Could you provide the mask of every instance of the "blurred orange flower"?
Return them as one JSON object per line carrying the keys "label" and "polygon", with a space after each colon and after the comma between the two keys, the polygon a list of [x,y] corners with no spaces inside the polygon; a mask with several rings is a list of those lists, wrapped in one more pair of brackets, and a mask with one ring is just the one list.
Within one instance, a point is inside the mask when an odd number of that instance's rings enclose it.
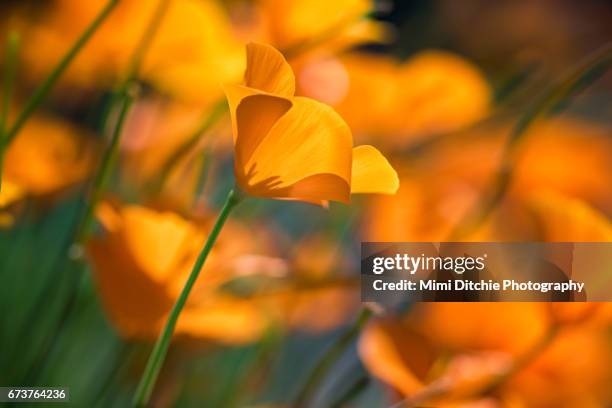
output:
{"label": "blurred orange flower", "polygon": [[[175,0],[170,2],[157,33],[145,57],[140,76],[164,91],[188,100],[206,103],[222,98],[220,83],[239,79],[244,66],[244,59],[241,46],[234,35],[229,19],[221,6],[212,0]],[[69,67],[61,79],[63,84],[95,88],[109,87],[126,72],[128,64],[139,44],[147,26],[158,6],[160,0],[122,0]],[[46,75],[106,4],[107,0],[80,1],[76,0],[55,0],[41,13],[33,13],[27,8],[12,20],[12,25],[19,25],[18,29],[28,47],[24,47],[25,66],[36,81]]]}
{"label": "blurred orange flower", "polygon": [[[330,279],[330,273],[308,278],[288,273],[289,269],[304,268],[304,263],[298,268],[296,261],[287,262],[274,256],[276,235],[261,226],[248,226],[230,220],[213,250],[178,322],[176,332],[179,336],[214,341],[227,344],[242,344],[257,340],[271,327],[296,329],[312,332],[328,330],[344,322],[356,310],[356,280]],[[88,251],[103,304],[111,320],[123,336],[142,339],[154,339],[161,329],[166,317],[178,295],[213,222],[208,217],[202,222],[191,221],[171,212],[132,205],[117,207],[102,202],[98,210],[98,216],[106,232],[104,236],[93,239],[88,245]],[[334,312],[328,312],[332,304]],[[320,313],[326,309],[325,317]]]}
{"label": "blurred orange flower", "polygon": [[255,8],[250,10],[251,18],[257,20],[255,32],[258,33],[258,41],[270,43],[283,51],[298,50],[302,47],[314,46],[318,45],[332,51],[346,48],[364,42],[377,42],[388,38],[390,34],[388,27],[381,23],[366,18],[367,14],[374,10],[374,2],[370,0],[342,0],[331,2],[323,0],[256,0],[254,4]]}
{"label": "blurred orange flower", "polygon": [[[110,317],[122,334],[127,337],[144,338],[155,338],[162,327],[166,317],[179,293],[211,225],[209,220],[202,224],[194,224],[174,213],[157,211],[140,206],[127,206],[117,209],[104,202],[98,210],[99,219],[107,232],[105,236],[93,239],[88,248],[103,303]],[[252,302],[218,291],[219,287],[233,276],[235,268],[234,262],[242,256],[264,254],[270,240],[256,229],[249,229],[237,223],[228,222],[226,230],[213,250],[202,274],[178,322],[176,333],[196,338],[211,339],[226,343],[241,343],[253,341],[261,335],[266,326],[264,317]]]}
{"label": "blurred orange flower", "polygon": [[[421,405],[441,407],[466,407],[487,400],[492,407],[606,406],[612,399],[607,382],[612,374],[610,341],[606,334],[608,325],[590,324],[563,326],[554,337],[549,337],[550,323],[546,304],[496,303],[478,304],[458,303],[416,304],[406,319],[389,318],[371,323],[362,334],[359,346],[360,355],[369,371],[406,397],[418,400]],[[530,356],[525,365],[513,368],[525,356]],[[578,353],[581,358],[567,358]]]}
{"label": "blurred orange flower", "polygon": [[393,194],[398,188],[397,175],[384,157],[372,146],[362,146],[353,148],[351,131],[339,115],[328,106],[310,99],[294,96],[295,80],[290,66],[279,52],[270,46],[250,43],[247,47],[247,70],[245,76],[245,86],[232,85],[225,87],[232,117],[235,149],[235,170],[238,186],[252,196],[275,198],[287,198],[315,202],[333,200],[347,203],[351,193],[380,193]]}
{"label": "blurred orange flower", "polygon": [[[612,183],[609,158],[612,154],[612,129],[572,117],[562,117],[537,123],[525,137],[520,147],[511,185],[505,198],[478,230],[463,239],[476,241],[481,240],[519,240],[574,241],[583,239],[583,235],[573,228],[578,228],[585,222],[575,217],[585,217],[603,220],[612,213],[612,197],[609,187]],[[472,131],[439,144],[401,168],[401,187],[397,195],[370,198],[364,233],[369,241],[445,241],[454,227],[476,203],[493,181],[493,176],[498,168],[504,141],[510,127],[495,125]],[[554,222],[558,224],[561,208],[563,208],[564,226],[572,219],[575,227],[565,229],[558,227],[553,231]],[[548,205],[558,211],[541,210]],[[604,215],[592,216],[593,211]]]}
{"label": "blurred orange flower", "polygon": [[476,67],[460,57],[447,52],[430,50],[422,52],[402,63],[390,57],[353,52],[340,57],[306,62],[297,68],[299,93],[332,105],[348,123],[357,138],[370,140],[392,148],[400,147],[436,133],[453,131],[484,118],[489,112],[492,96],[492,92],[484,76]]}
{"label": "blurred orange flower", "polygon": [[[434,406],[453,406],[486,401],[491,406],[604,406],[612,401],[608,385],[612,358],[609,337],[606,333],[612,322],[609,307],[590,303],[555,305],[530,303],[510,304],[421,303],[416,305],[404,320],[390,319],[372,324],[362,336],[360,348],[365,364],[372,373],[407,397],[416,398],[432,393],[430,403]],[[612,242],[612,224],[608,217],[612,200],[608,186],[612,183],[609,160],[612,150],[610,129],[577,119],[568,117],[543,121],[535,125],[520,146],[511,186],[504,199],[480,228],[464,239],[479,241],[587,241]],[[372,198],[365,232],[367,239],[385,241],[445,241],[454,226],[490,184],[497,168],[508,127],[495,125],[441,143],[403,168],[402,187],[397,196]],[[514,373],[510,368],[547,337],[555,324],[563,327],[522,369]],[[457,361],[472,362],[460,372],[475,373],[477,377],[455,376]],[[487,388],[501,377],[507,379],[492,395]],[[579,349],[581,358],[567,358]],[[493,365],[486,356],[493,356]]]}
{"label": "blurred orange flower", "polygon": [[73,126],[55,118],[40,114],[31,119],[7,149],[4,165],[2,193],[0,193],[0,203],[7,204],[26,195],[41,196],[56,193],[82,180],[89,174],[95,161],[93,145],[88,139],[84,137],[84,133]]}

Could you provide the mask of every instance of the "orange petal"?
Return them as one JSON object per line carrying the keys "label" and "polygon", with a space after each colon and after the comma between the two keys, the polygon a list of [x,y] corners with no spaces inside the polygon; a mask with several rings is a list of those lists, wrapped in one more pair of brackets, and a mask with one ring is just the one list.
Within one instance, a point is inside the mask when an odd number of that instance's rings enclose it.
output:
{"label": "orange petal", "polygon": [[188,304],[178,321],[176,330],[176,334],[182,334],[197,338],[209,338],[217,340],[225,344],[243,344],[255,341],[260,337],[266,328],[267,323],[262,312],[257,309],[257,305],[250,301],[221,295],[210,296],[208,301],[193,307]]}
{"label": "orange petal", "polygon": [[248,96],[261,94],[257,90],[249,88],[239,85],[224,85],[224,89],[228,102],[232,125],[232,133],[234,144],[236,143],[237,133],[238,133],[236,115],[236,111],[238,106],[244,98]]}
{"label": "orange petal", "polygon": [[414,394],[423,388],[423,383],[420,377],[426,373],[432,365],[434,356],[433,351],[420,337],[410,333],[408,327],[395,320],[388,319],[376,321],[369,324],[362,333],[358,346],[359,355],[368,371],[376,377],[400,391],[404,395],[409,396]]}
{"label": "orange petal", "polygon": [[[306,98],[293,98],[291,108],[282,115],[282,107],[287,105],[282,98],[266,95],[254,95],[243,99],[236,112],[238,131],[236,150],[241,154],[237,176],[240,187],[248,193],[255,196],[279,198],[291,198],[310,201],[331,200],[348,202],[350,193],[350,179],[352,156],[352,136],[350,130],[340,116],[328,106]],[[275,117],[278,118],[268,130]]]}
{"label": "orange petal", "polygon": [[351,193],[370,193],[395,194],[399,188],[399,181],[397,173],[382,154],[374,146],[364,145],[353,148],[353,156],[351,182]]}
{"label": "orange petal", "polygon": [[550,192],[535,194],[530,201],[531,207],[539,218],[545,241],[554,242],[612,242],[612,223],[603,215],[581,200],[569,198]]}
{"label": "orange petal", "polygon": [[177,254],[188,253],[185,248],[187,242],[193,242],[199,239],[198,233],[194,226],[185,219],[172,212],[160,212],[136,205],[123,207],[122,212],[124,245],[137,264],[154,280],[160,282],[168,282],[169,271],[175,270],[174,274],[180,276],[179,271],[186,272],[189,266],[182,263],[180,268],[176,265],[180,263]]}
{"label": "orange petal", "polygon": [[242,99],[237,109],[237,118],[239,115],[240,120],[237,124],[235,140],[235,159],[236,173],[238,181],[242,182],[247,178],[246,169],[246,165],[252,157],[253,153],[267,135],[278,120],[291,108],[292,104],[289,100],[275,96],[274,95],[257,95],[247,96]]}
{"label": "orange petal", "polygon": [[5,178],[2,181],[2,187],[0,191],[0,208],[5,207],[22,198],[26,195],[24,189],[19,185]]}
{"label": "orange petal", "polygon": [[247,67],[245,75],[245,83],[247,87],[257,89],[272,94],[288,97],[294,96],[295,90],[295,79],[293,71],[282,54],[272,46],[264,44],[254,43],[247,44]]}

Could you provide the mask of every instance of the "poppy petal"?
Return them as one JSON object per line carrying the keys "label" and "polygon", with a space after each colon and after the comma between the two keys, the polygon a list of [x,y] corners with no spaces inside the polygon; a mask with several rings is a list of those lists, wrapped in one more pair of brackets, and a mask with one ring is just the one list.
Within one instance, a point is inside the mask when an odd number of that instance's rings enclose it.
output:
{"label": "poppy petal", "polygon": [[612,225],[605,215],[600,213],[581,200],[570,198],[551,192],[545,192],[534,195],[529,204],[540,220],[540,226],[544,234],[545,241],[554,242],[612,242]]}
{"label": "poppy petal", "polygon": [[[349,128],[339,115],[330,107],[309,98],[292,98],[293,106],[275,122],[265,137],[258,135],[251,135],[257,145],[244,165],[244,173],[248,186],[243,186],[246,191],[259,196],[281,198],[292,198],[318,201],[328,198],[348,203],[350,192],[350,177],[352,157],[352,136]],[[258,95],[247,98],[251,101],[241,103],[237,110],[237,120],[239,131],[239,145],[241,139],[240,130],[242,126],[246,129],[253,125],[242,125],[243,122],[257,120],[265,109],[261,107],[274,105],[270,95]],[[316,175],[326,175],[317,179],[322,184],[318,187],[310,177]],[[333,197],[325,197],[326,192],[334,190]],[[277,110],[273,112],[277,115],[281,112]],[[256,129],[264,129],[263,125]]]}
{"label": "poppy petal", "polygon": [[399,181],[397,173],[382,154],[375,147],[368,145],[364,145],[353,148],[353,154],[351,184],[351,193],[370,193],[395,194],[399,187]]}
{"label": "poppy petal", "polygon": [[248,96],[261,94],[257,90],[249,88],[244,86],[238,85],[224,85],[224,91],[226,95],[228,102],[232,125],[232,133],[234,144],[236,143],[237,136],[238,132],[236,120],[236,111],[238,106],[244,98]]}
{"label": "poppy petal", "polygon": [[273,47],[269,45],[257,43],[249,43],[247,46],[247,68],[245,74],[245,86],[281,96],[292,97],[295,93],[295,77],[291,67],[281,53]]}
{"label": "poppy petal", "polygon": [[421,338],[408,331],[406,326],[396,321],[390,320],[380,320],[369,323],[362,333],[358,345],[358,352],[366,368],[377,378],[401,391],[405,395],[412,395],[422,389],[424,384],[415,371],[425,372],[433,364],[434,354],[429,345]]}
{"label": "poppy petal", "polygon": [[248,175],[248,170],[246,166],[252,156],[254,151],[268,134],[276,122],[291,108],[292,104],[290,100],[270,95],[260,94],[262,95],[252,95],[244,97],[240,102],[236,110],[235,154],[235,165],[236,175],[239,184],[246,191],[248,191],[247,183]]}
{"label": "poppy petal", "polygon": [[267,323],[264,316],[254,303],[248,300],[243,300],[221,295],[216,295],[209,298],[208,302],[195,306],[187,305],[177,324],[176,333],[198,338],[210,338],[220,341],[225,344],[246,344],[257,340],[265,329]]}

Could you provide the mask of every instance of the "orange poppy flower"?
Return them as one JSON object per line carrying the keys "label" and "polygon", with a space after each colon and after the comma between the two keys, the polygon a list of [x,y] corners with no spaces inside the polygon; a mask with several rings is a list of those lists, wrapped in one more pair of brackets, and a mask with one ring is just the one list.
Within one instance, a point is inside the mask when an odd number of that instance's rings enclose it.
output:
{"label": "orange poppy flower", "polygon": [[[551,324],[562,324],[563,328],[549,347],[515,375],[493,397],[493,406],[606,406],[612,401],[607,385],[612,377],[609,341],[606,332],[612,323],[610,308],[591,303],[555,305],[528,303],[465,304],[459,303],[422,303],[415,306],[405,319],[392,319],[374,324],[367,329],[361,341],[361,355],[370,372],[407,397],[418,395],[438,380],[447,376],[453,361],[468,356],[478,359],[481,353],[501,353],[513,359],[518,358],[544,337]],[[609,158],[612,148],[609,138],[610,129],[574,118],[563,117],[536,123],[521,145],[512,184],[505,198],[481,227],[464,239],[479,241],[533,241],[562,242],[585,241],[612,242],[612,225],[607,215],[611,209]],[[367,220],[366,236],[371,240],[426,241],[443,241],[464,213],[473,206],[497,169],[507,127],[495,127],[477,131],[443,143],[405,167],[398,196],[373,198]],[[446,397],[430,401],[432,406],[462,406],[460,402],[479,400],[481,390],[456,378]],[[495,374],[487,371],[488,364],[478,363],[474,369],[488,376],[486,382],[494,381]],[[581,351],[580,359],[567,359],[576,349]]]}
{"label": "orange poppy flower", "polygon": [[[174,213],[154,210],[138,206],[113,207],[107,203],[102,203],[98,210],[98,216],[106,231],[104,236],[91,240],[88,249],[99,290],[109,316],[123,336],[135,338],[155,338],[161,329],[170,310],[180,291],[204,240],[210,223],[202,225],[194,224]],[[210,339],[229,344],[250,342],[260,337],[266,326],[266,320],[254,303],[218,290],[220,286],[232,278],[237,263],[242,257],[262,254],[268,240],[264,234],[258,234],[258,239],[252,239],[253,233],[240,224],[228,222],[226,230],[212,252],[203,273],[178,322],[177,331],[179,335],[203,339]]]}
{"label": "orange poppy flower", "polygon": [[348,123],[356,137],[394,148],[403,146],[436,133],[454,131],[482,119],[489,113],[492,97],[492,92],[483,74],[472,64],[459,56],[446,52],[431,50],[416,54],[404,62],[380,55],[352,52],[337,58],[332,57],[321,60],[307,61],[296,69],[300,94],[317,99],[334,107]]}
{"label": "orange poppy flower", "polygon": [[[419,406],[454,407],[480,406],[475,402],[488,401],[484,406],[504,407],[587,406],[607,406],[612,400],[608,385],[612,374],[610,362],[612,358],[606,333],[609,324],[566,326],[538,353],[516,372],[511,372],[515,361],[525,355],[545,336],[550,323],[546,304],[509,303],[470,304],[466,303],[417,304],[406,319],[391,318],[374,321],[363,332],[359,345],[360,356],[369,371],[400,394],[399,399],[421,399]],[[506,380],[492,393],[486,393],[501,378]],[[579,352],[580,358],[567,358]]]}
{"label": "orange poppy flower", "polygon": [[85,138],[80,130],[60,120],[40,114],[28,121],[18,136],[7,149],[4,165],[2,193],[5,201],[12,197],[11,201],[18,197],[26,195],[41,196],[57,192],[84,179],[90,172],[94,163],[94,152],[92,144]]}
{"label": "orange poppy flower", "polygon": [[[140,73],[141,77],[165,93],[169,93],[182,99],[203,103],[215,102],[223,96],[219,83],[239,79],[244,67],[242,45],[234,35],[231,23],[222,6],[211,0],[177,0],[170,1],[160,26],[145,56]],[[159,0],[121,0],[61,77],[60,82],[65,85],[93,88],[110,86],[124,75],[147,27],[159,4]],[[7,23],[13,25],[24,37],[23,43],[29,45],[23,49],[24,69],[34,81],[44,78],[107,3],[107,0],[57,0],[33,17],[30,9],[17,9],[16,16]]]}
{"label": "orange poppy flower", "polygon": [[247,67],[244,86],[234,85],[225,87],[232,118],[235,153],[235,172],[238,186],[249,195],[260,197],[293,199],[314,202],[334,201],[349,202],[351,193],[377,193],[394,194],[399,185],[396,173],[381,153],[372,146],[360,146],[353,148],[351,131],[339,115],[330,107],[314,100],[295,96],[295,79],[291,68],[282,55],[271,46],[260,44],[248,44],[247,49]]}
{"label": "orange poppy flower", "polygon": [[270,43],[283,50],[289,50],[295,47],[308,46],[312,41],[319,42],[321,46],[330,51],[348,48],[362,42],[377,42],[390,37],[390,30],[382,23],[365,18],[374,8],[374,2],[370,0],[340,0],[332,2],[321,0],[255,0],[255,6],[250,10],[251,18],[258,19],[255,31],[258,35],[258,40]]}
{"label": "orange poppy flower", "polygon": [[[589,207],[605,216],[612,213],[612,196],[608,187],[612,182],[609,158],[612,154],[611,128],[569,117],[560,117],[535,124],[520,146],[511,186],[505,198],[481,227],[464,240],[539,240],[582,241],[582,234],[565,229],[565,235],[555,237],[542,229],[540,225],[556,213],[548,211],[541,211],[536,203],[545,192],[570,200],[582,201],[582,206],[570,205],[571,212],[585,213],[580,207]],[[474,206],[492,182],[492,178],[498,168],[504,141],[510,127],[494,125],[466,133],[440,144],[401,168],[401,187],[396,195],[375,197],[369,200],[365,234],[369,241],[445,241],[455,226]]]}
{"label": "orange poppy flower", "polygon": [[[304,262],[292,261],[288,262],[274,256],[273,242],[278,242],[277,235],[265,228],[249,226],[230,220],[212,251],[203,271],[179,319],[176,332],[180,337],[214,341],[225,344],[244,344],[257,340],[271,327],[318,332],[331,329],[344,322],[356,310],[356,280],[330,280],[329,275],[305,278],[289,273],[290,269],[305,268]],[[170,310],[180,291],[212,224],[207,216],[202,222],[189,220],[175,213],[134,205],[116,206],[103,202],[96,211],[106,233],[89,241],[87,248],[102,303],[111,321],[125,338],[154,339],[161,329]],[[332,304],[334,311],[321,318],[321,310],[329,310]]]}

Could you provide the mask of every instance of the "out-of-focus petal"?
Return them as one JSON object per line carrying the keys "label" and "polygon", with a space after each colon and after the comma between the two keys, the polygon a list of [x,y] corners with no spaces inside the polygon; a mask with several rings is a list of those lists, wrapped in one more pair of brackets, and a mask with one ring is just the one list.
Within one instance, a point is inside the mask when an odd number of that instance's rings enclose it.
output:
{"label": "out-of-focus petal", "polygon": [[544,190],[555,191],[566,196],[579,198],[606,214],[612,214],[612,192],[610,188],[612,182],[612,126],[586,120],[570,115],[565,115],[536,123],[525,136],[518,156],[514,174],[513,193],[523,195]]}
{"label": "out-of-focus petal", "polygon": [[43,195],[56,192],[80,181],[86,177],[94,164],[94,147],[81,130],[63,121],[53,117],[39,114],[26,123],[23,129],[7,149],[4,165],[4,177],[32,195]]}
{"label": "out-of-focus petal", "polygon": [[412,395],[423,388],[422,379],[433,363],[433,354],[431,348],[423,339],[409,332],[409,328],[396,321],[388,320],[373,322],[368,325],[362,333],[358,346],[359,354],[368,371],[386,383],[401,391],[405,395]]}
{"label": "out-of-focus petal", "polygon": [[201,338],[213,338],[225,344],[243,344],[252,342],[260,338],[268,324],[261,312],[253,302],[220,295],[213,295],[206,301],[199,303],[195,307],[187,305],[179,319],[176,329],[177,334],[183,334],[190,337]]}
{"label": "out-of-focus petal", "polygon": [[[348,33],[354,24],[358,24],[360,19],[373,9],[373,1],[367,0],[337,0],[332,2],[325,0],[263,0],[261,3],[264,14],[268,17],[268,29],[272,42],[281,49],[292,47],[314,39],[327,40],[323,43],[328,46],[328,42],[342,41],[344,46],[353,45],[347,39],[358,37],[355,33]],[[363,36],[371,37],[375,32],[371,29],[360,28],[359,33]]]}
{"label": "out-of-focus petal", "polygon": [[395,115],[399,127],[410,134],[443,132],[453,130],[469,124],[484,117],[488,112],[492,95],[491,89],[483,75],[477,68],[468,61],[460,56],[445,52],[432,50],[420,53],[413,57],[401,67],[398,87],[399,93],[399,104],[405,112],[410,112],[410,115]]}
{"label": "out-of-focus petal", "polygon": [[[208,231],[212,224],[202,225],[191,222],[172,212],[160,211],[135,205],[115,208],[103,202],[99,207],[98,214],[107,230],[105,235],[93,239],[88,244],[88,253],[92,261],[94,274],[104,307],[111,320],[123,336],[149,339],[157,336],[193,265]],[[265,315],[258,312],[256,305],[238,297],[218,293],[220,286],[232,278],[234,265],[231,261],[239,255],[256,255],[268,242],[267,236],[230,220],[225,226],[217,244],[211,252],[202,273],[191,294],[177,326],[177,333],[188,337],[212,339],[225,343],[233,344],[251,341],[261,334],[265,321]]]}
{"label": "out-of-focus petal", "polygon": [[399,187],[399,181],[397,173],[382,154],[374,146],[364,145],[353,148],[353,157],[351,181],[351,193],[372,193],[395,194]]}
{"label": "out-of-focus petal", "polygon": [[147,271],[150,277],[162,283],[168,281],[168,271],[173,270],[177,273],[189,266],[183,264],[177,254],[183,253],[190,254],[184,249],[188,242],[196,239],[198,235],[194,227],[183,218],[171,212],[156,212],[145,207],[135,206],[129,206],[122,209],[124,243],[133,258],[143,269]]}
{"label": "out-of-focus petal", "polygon": [[556,242],[612,242],[612,224],[608,218],[591,207],[583,201],[566,197],[551,192],[535,194],[529,201],[530,206],[538,217],[540,227],[545,241]]}
{"label": "out-of-focus petal", "polygon": [[245,74],[245,86],[269,93],[287,97],[292,97],[295,92],[295,80],[294,73],[282,54],[272,46],[258,43],[251,43],[247,45],[247,68]]}
{"label": "out-of-focus petal", "polygon": [[[331,103],[346,120],[358,137],[393,147],[400,147],[436,133],[454,131],[482,119],[489,112],[492,91],[483,74],[471,63],[457,55],[439,51],[425,51],[414,56],[403,63],[393,58],[359,52],[353,52],[341,57],[340,62],[344,65],[348,78],[348,90],[343,98],[335,98],[326,102]],[[317,76],[299,76],[299,90],[309,96],[326,95],[324,81],[317,81]],[[302,71],[314,70],[306,64]]]}
{"label": "out-of-focus petal", "polygon": [[9,205],[23,197],[25,193],[24,189],[17,184],[10,181],[11,180],[3,179],[2,182],[2,188],[0,192],[0,209]]}

